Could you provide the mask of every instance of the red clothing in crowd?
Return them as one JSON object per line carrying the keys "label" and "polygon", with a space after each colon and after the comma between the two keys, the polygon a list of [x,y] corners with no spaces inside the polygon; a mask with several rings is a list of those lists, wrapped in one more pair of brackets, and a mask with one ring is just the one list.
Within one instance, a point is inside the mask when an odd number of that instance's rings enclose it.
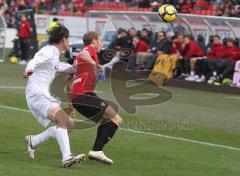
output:
{"label": "red clothing in crowd", "polygon": [[133,48],[134,53],[145,52],[147,52],[149,49],[149,47],[147,43],[141,40],[139,40],[139,41],[134,49]]}
{"label": "red clothing in crowd", "polygon": [[240,56],[240,49],[238,47],[234,46],[232,47],[226,47],[224,54],[225,52],[225,58],[227,58],[234,62],[237,62],[235,61],[239,60]]}
{"label": "red clothing in crowd", "polygon": [[171,53],[172,54],[176,54],[177,52],[177,48],[176,44],[173,44],[171,48],[170,54]]}
{"label": "red clothing in crowd", "polygon": [[240,48],[238,51],[233,53],[230,57],[231,61],[235,62],[239,60],[240,60]]}
{"label": "red clothing in crowd", "polygon": [[88,51],[91,57],[95,63],[97,65],[92,64],[89,62],[84,60],[79,56],[76,57],[75,62],[74,64],[76,68],[76,72],[75,74],[76,76],[70,88],[71,99],[73,100],[74,99],[80,95],[86,93],[90,92],[94,92],[95,86],[97,82],[97,76],[99,64],[98,58],[95,50],[92,46],[88,45],[89,46],[86,46],[82,49]]}
{"label": "red clothing in crowd", "polygon": [[207,58],[210,59],[214,58],[215,59],[219,59],[224,58],[224,56],[225,46],[222,44],[216,44],[218,45],[213,45],[213,47],[212,47],[210,52],[207,54]]}
{"label": "red clothing in crowd", "polygon": [[181,8],[180,11],[182,13],[187,13],[191,11],[193,7],[193,4],[191,3],[184,3]]}
{"label": "red clothing in crowd", "polygon": [[46,4],[50,4],[52,0],[45,0],[45,2]]}
{"label": "red clothing in crowd", "polygon": [[31,33],[31,28],[29,23],[26,19],[26,21],[22,21],[19,28],[19,37],[23,39],[30,39]]}
{"label": "red clothing in crowd", "polygon": [[182,43],[176,42],[175,45],[176,45],[176,49],[175,48],[172,48],[173,53],[175,50],[177,51],[175,52],[179,52],[181,56],[182,55],[184,54],[184,51],[182,47]]}
{"label": "red clothing in crowd", "polygon": [[204,53],[201,48],[194,40],[190,40],[189,44],[187,45],[186,46],[184,50],[183,55],[185,57],[190,57],[188,58],[195,57],[201,57],[205,54]]}

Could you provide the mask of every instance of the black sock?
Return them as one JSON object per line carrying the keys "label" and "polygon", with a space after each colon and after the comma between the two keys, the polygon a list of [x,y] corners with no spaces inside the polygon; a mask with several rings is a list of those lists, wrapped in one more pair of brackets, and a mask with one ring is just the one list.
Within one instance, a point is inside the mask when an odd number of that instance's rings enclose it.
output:
{"label": "black sock", "polygon": [[104,146],[106,145],[104,144],[107,144],[114,135],[116,131],[118,128],[118,127],[115,123],[111,122],[106,123],[102,124],[98,127],[97,135],[94,145],[92,149],[94,151],[102,151]]}

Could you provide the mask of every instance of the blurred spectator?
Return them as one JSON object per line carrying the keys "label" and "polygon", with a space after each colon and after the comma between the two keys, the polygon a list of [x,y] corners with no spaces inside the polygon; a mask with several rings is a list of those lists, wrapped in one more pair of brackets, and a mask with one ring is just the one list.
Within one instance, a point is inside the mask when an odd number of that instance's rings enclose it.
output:
{"label": "blurred spectator", "polygon": [[129,29],[128,32],[129,37],[132,38],[136,36],[137,36],[137,33],[136,29],[132,27],[132,28]]}
{"label": "blurred spectator", "polygon": [[118,31],[118,35],[116,39],[112,41],[112,42],[109,47],[110,49],[114,49],[118,51],[122,48],[131,48],[131,39],[128,35],[127,31],[125,29],[119,28]]}
{"label": "blurred spectator", "polygon": [[157,1],[155,1],[151,3],[153,13],[154,12],[158,12],[159,8],[159,5]]}
{"label": "blurred spectator", "polygon": [[1,1],[0,4],[0,14],[2,15],[8,8],[8,6],[6,2],[5,1]]}
{"label": "blurred spectator", "polygon": [[28,58],[29,45],[31,34],[31,28],[29,22],[28,23],[27,19],[25,15],[22,15],[21,18],[21,22],[19,27],[19,31],[18,32],[20,45],[21,53],[21,62],[20,60],[19,64],[24,65],[26,65]]}
{"label": "blurred spectator", "polygon": [[172,41],[172,37],[176,36],[175,35],[173,31],[170,31],[166,33],[166,38],[168,41]]}
{"label": "blurred spectator", "polygon": [[190,13],[192,11],[193,7],[193,2],[190,0],[186,0],[186,2],[182,4],[181,9],[180,7],[180,12],[183,13]]}
{"label": "blurred spectator", "polygon": [[148,54],[146,60],[145,58],[146,70],[151,70],[153,67],[156,61],[156,60],[160,54],[170,54],[171,52],[172,45],[172,41],[166,38],[166,33],[163,31],[161,31],[156,33],[156,39],[153,39],[150,45],[150,47],[148,51],[152,54]]}
{"label": "blurred spectator", "polygon": [[181,73],[180,78],[183,78],[189,76],[190,70],[190,62],[191,58],[196,57],[202,57],[204,54],[202,50],[198,44],[193,40],[191,36],[187,35],[185,37],[184,35],[183,52],[182,56],[179,56],[180,62],[179,61],[180,67],[180,71]]}
{"label": "blurred spectator", "polygon": [[150,1],[148,0],[140,0],[138,4],[138,7],[141,8],[150,8],[151,6]]}
{"label": "blurred spectator", "polygon": [[93,5],[93,0],[86,0],[85,5],[85,6],[90,7]]}
{"label": "blurred spectator", "polygon": [[174,5],[180,2],[176,0],[163,0],[163,4],[170,4]]}
{"label": "blurred spectator", "polygon": [[202,49],[205,55],[207,53],[206,49],[205,40],[204,35],[203,37],[200,33],[197,37],[197,43]]}
{"label": "blurred spectator", "polygon": [[140,33],[140,39],[142,40],[149,45],[152,39],[151,40],[150,34],[148,30],[149,29],[143,28]]}
{"label": "blurred spectator", "polygon": [[24,0],[20,0],[19,2],[18,11],[27,9],[26,4]]}
{"label": "blurred spectator", "polygon": [[140,52],[148,52],[149,48],[149,46],[146,42],[142,40],[138,37],[137,36],[133,38],[132,41],[133,47],[134,45],[133,52],[136,54]]}
{"label": "blurred spectator", "polygon": [[193,58],[191,61],[191,73],[190,77],[186,78],[186,80],[191,81],[204,82],[208,73],[208,71],[210,71],[212,75],[210,79],[212,82],[217,78],[215,78],[217,75],[217,64],[219,61],[219,59],[223,59],[226,54],[224,53],[225,49],[225,47],[222,43],[220,38],[218,35],[214,35],[216,36],[213,36],[213,44],[211,48],[211,49],[206,56],[202,57]]}
{"label": "blurred spectator", "polygon": [[223,45],[221,41],[220,36],[216,35],[213,38],[213,45],[210,51],[208,52],[207,57],[208,58],[214,59],[223,58],[224,56],[223,51],[225,50],[225,46]]}
{"label": "blurred spectator", "polygon": [[178,41],[177,36],[173,36],[171,40],[172,40],[172,44],[171,51],[170,50],[171,54],[177,54],[178,53],[177,50],[177,43]]}
{"label": "blurred spectator", "polygon": [[153,39],[150,45],[150,50],[152,53],[157,55],[162,54],[170,54],[171,50],[172,43],[166,38],[166,33],[163,31],[159,31],[161,32],[157,32],[157,34],[156,39]]}
{"label": "blurred spectator", "polygon": [[214,36],[212,35],[209,36],[209,41],[207,45],[206,46],[206,53],[208,53],[210,51],[214,44],[213,41]]}
{"label": "blurred spectator", "polygon": [[136,36],[132,38],[133,50],[134,54],[129,58],[128,62],[129,66],[128,65],[130,71],[131,70],[135,70],[136,64],[137,62],[136,61],[141,59],[137,58],[137,55],[142,53],[146,53],[149,52],[149,45],[144,41],[139,38],[139,37]]}
{"label": "blurred spectator", "polygon": [[240,59],[240,51],[238,47],[236,45],[235,47],[234,41],[235,43],[234,39],[230,38],[227,41],[227,45],[225,50],[224,53],[224,59],[220,59],[217,63],[217,75],[215,83],[220,84],[222,83],[223,79],[233,75],[234,70],[235,62]]}
{"label": "blurred spectator", "polygon": [[4,15],[6,24],[7,26],[7,28],[16,28],[16,23],[15,18],[10,11],[5,11]]}
{"label": "blurred spectator", "polygon": [[184,43],[184,35],[180,34],[177,36],[177,41],[175,42],[176,48],[176,52],[180,55],[182,56],[184,53],[183,47],[182,47]]}
{"label": "blurred spectator", "polygon": [[[175,6],[178,12],[185,13],[192,13],[192,11],[201,10],[209,10],[209,7],[216,15],[223,16],[240,17],[240,0],[210,0],[206,1],[202,0],[161,0],[163,1],[157,0],[134,0],[130,1],[126,0],[84,0],[80,1],[74,0],[22,0],[18,1],[6,0],[2,0],[0,3],[0,13],[4,13],[7,9],[14,13],[18,10],[30,9],[34,9],[37,13],[41,13],[54,14],[64,12],[76,12],[80,14],[84,13],[90,9],[100,10],[104,9],[105,4],[107,6],[106,10],[113,10],[108,7],[107,3],[113,4],[117,4],[123,7],[115,10],[126,10],[127,8],[138,7],[140,8],[136,10],[140,11],[144,8],[149,8],[149,11],[157,12],[160,5],[165,4],[171,4]],[[98,5],[102,7],[100,9]]]}

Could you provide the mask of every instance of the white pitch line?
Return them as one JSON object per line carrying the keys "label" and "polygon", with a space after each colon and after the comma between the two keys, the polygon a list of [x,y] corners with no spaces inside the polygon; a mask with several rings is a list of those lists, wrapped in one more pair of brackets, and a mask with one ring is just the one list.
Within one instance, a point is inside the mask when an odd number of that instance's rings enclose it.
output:
{"label": "white pitch line", "polygon": [[228,99],[240,99],[240,96],[226,96],[223,98]]}
{"label": "white pitch line", "polygon": [[[206,142],[195,140],[188,139],[184,138],[171,136],[155,133],[145,132],[131,129],[121,128],[120,129],[125,131],[130,132],[137,134],[141,134],[153,136],[160,137],[164,138],[169,139],[180,141],[192,143],[197,144],[209,146],[219,148],[231,150],[236,151],[240,151],[240,148],[229,146],[217,144]],[[0,105],[0,108],[5,109],[17,111],[19,111],[27,113],[31,113],[30,111],[25,109],[13,107],[10,106]]]}
{"label": "white pitch line", "polygon": [[139,131],[130,129],[122,128],[121,128],[122,130],[134,133],[148,135],[156,136],[164,138],[176,140],[181,141],[193,143],[198,144],[210,146],[215,147],[226,149],[238,151],[240,151],[240,148],[229,146],[217,144],[215,144],[207,142],[200,141],[194,140],[178,137],[171,136],[159,134],[158,133],[154,133]]}
{"label": "white pitch line", "polygon": [[0,86],[0,89],[25,89],[25,87],[21,86]]}
{"label": "white pitch line", "polygon": [[0,108],[5,109],[17,111],[29,113],[31,113],[31,111],[25,109],[13,107],[2,105],[0,105]]}

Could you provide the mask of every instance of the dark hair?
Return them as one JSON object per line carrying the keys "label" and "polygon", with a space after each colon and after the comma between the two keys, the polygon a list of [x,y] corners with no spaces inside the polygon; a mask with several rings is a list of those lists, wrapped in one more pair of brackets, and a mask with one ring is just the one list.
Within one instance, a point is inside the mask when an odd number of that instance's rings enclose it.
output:
{"label": "dark hair", "polygon": [[125,29],[121,28],[119,28],[117,32],[118,32],[118,34],[122,33],[123,32],[127,34],[127,31]]}
{"label": "dark hair", "polygon": [[165,36],[163,37],[166,37],[166,32],[164,31],[160,31],[156,33],[161,33]]}
{"label": "dark hair", "polygon": [[49,43],[52,44],[57,44],[63,40],[63,38],[68,38],[69,36],[69,31],[65,26],[58,24],[57,26],[53,28],[49,31],[48,30],[49,39]]}
{"label": "dark hair", "polygon": [[149,33],[149,32],[147,28],[143,28],[142,31],[144,31],[148,33]]}
{"label": "dark hair", "polygon": [[54,22],[58,22],[58,18],[54,17],[52,21]]}
{"label": "dark hair", "polygon": [[137,30],[133,27],[132,27],[128,29],[128,33],[130,30],[135,30],[135,31]]}
{"label": "dark hair", "polygon": [[178,32],[177,37],[180,36],[184,37],[184,34],[180,33],[179,34]]}
{"label": "dark hair", "polygon": [[90,31],[91,32],[86,32],[88,33],[84,34],[83,38],[83,42],[85,46],[90,45],[95,38],[97,40],[99,36],[100,35],[96,32]]}
{"label": "dark hair", "polygon": [[231,43],[235,44],[235,40],[233,38],[229,38],[228,37],[227,42],[233,42]]}
{"label": "dark hair", "polygon": [[221,39],[219,35],[214,35],[213,38],[216,38]]}

